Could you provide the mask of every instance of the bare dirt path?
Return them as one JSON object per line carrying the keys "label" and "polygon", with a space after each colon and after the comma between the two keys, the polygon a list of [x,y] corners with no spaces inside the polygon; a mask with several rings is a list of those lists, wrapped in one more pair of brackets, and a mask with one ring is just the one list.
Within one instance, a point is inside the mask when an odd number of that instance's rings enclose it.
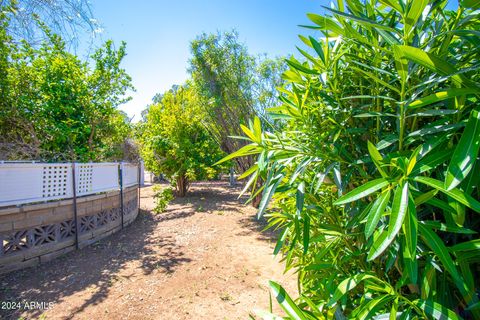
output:
{"label": "bare dirt path", "polygon": [[274,241],[272,234],[261,232],[262,226],[255,218],[255,209],[243,205],[243,201],[237,200],[239,188],[229,188],[225,182],[201,182],[193,185],[187,198],[173,200],[165,213],[154,215],[149,212],[154,206],[151,187],[141,189],[141,212],[134,223],[120,232],[95,244],[35,268],[26,269],[0,278],[0,301],[34,302],[52,305],[49,310],[26,309],[14,311],[0,310],[1,319],[24,317],[28,319],[41,317],[48,319],[247,319],[250,312],[255,308],[267,309],[269,304],[268,279],[274,279],[294,291],[295,283],[294,275],[283,275],[283,265],[272,256]]}

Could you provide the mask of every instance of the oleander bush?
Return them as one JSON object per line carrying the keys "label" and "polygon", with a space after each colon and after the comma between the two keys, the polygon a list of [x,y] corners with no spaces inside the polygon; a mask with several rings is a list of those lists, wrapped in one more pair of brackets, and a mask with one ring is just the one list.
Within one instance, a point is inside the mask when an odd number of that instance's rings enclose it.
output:
{"label": "oleander bush", "polygon": [[[319,38],[301,36],[304,46],[298,58],[292,57],[287,60],[290,69],[283,74],[289,86],[279,90],[280,106],[269,109],[269,116],[284,123],[282,131],[264,130],[258,118],[242,128],[250,143],[224,159],[255,154],[258,161],[241,176],[248,179],[246,189],[256,186],[259,179],[265,183],[252,194],[262,194],[258,215],[268,216],[270,228],[281,229],[274,253],[283,253],[286,269],[294,269],[298,275],[298,298],[292,299],[279,284],[271,282],[272,291],[290,319],[342,319],[346,318],[437,319],[480,318],[479,292],[480,288],[480,207],[479,196],[480,164],[479,47],[480,43],[478,1],[463,1],[456,11],[446,10],[446,1],[412,0],[345,1],[339,0],[324,15],[308,14],[313,25],[306,27],[320,31],[323,36]],[[276,318],[270,312],[258,312],[265,318]]]}

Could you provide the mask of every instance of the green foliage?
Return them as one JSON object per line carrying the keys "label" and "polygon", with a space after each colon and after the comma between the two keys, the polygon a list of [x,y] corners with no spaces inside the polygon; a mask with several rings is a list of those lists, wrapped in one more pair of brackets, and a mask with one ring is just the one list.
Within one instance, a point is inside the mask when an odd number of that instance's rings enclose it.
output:
{"label": "green foliage", "polygon": [[[265,108],[274,106],[276,95],[276,87],[284,83],[280,75],[285,68],[279,59],[269,59],[265,57],[256,58],[248,53],[247,47],[240,42],[238,34],[234,31],[214,34],[202,34],[191,43],[192,58],[190,62],[190,71],[195,88],[197,90],[201,108],[206,116],[204,122],[209,131],[218,142],[224,152],[230,153],[245,145],[244,141],[232,139],[232,136],[239,136],[241,132],[238,127],[238,122],[246,124],[253,116],[257,115],[266,121],[270,120],[265,115]],[[244,172],[253,162],[252,158],[247,157],[235,159],[240,172]]]}
{"label": "green foliage", "polygon": [[287,60],[290,69],[283,74],[292,87],[281,91],[281,106],[269,110],[271,116],[284,122],[284,130],[270,132],[252,124],[242,129],[251,143],[226,158],[257,154],[257,162],[244,176],[251,175],[247,185],[255,185],[256,179],[265,179],[265,184],[256,192],[262,194],[259,216],[267,212],[270,227],[282,229],[275,251],[285,253],[286,269],[295,269],[298,273],[300,297],[294,303],[280,286],[271,282],[272,292],[291,319],[355,318],[369,319],[375,316],[405,319],[429,318],[434,319],[480,318],[478,270],[480,259],[478,232],[480,223],[479,98],[480,92],[478,14],[463,6],[455,12],[444,9],[446,1],[340,1],[323,16],[308,14],[314,25],[308,27],[320,31],[325,37],[319,39],[301,37],[308,49],[300,51],[303,61],[292,57]]}
{"label": "green foliage", "polygon": [[164,212],[170,201],[174,199],[173,191],[172,188],[168,187],[163,187],[159,185],[156,185],[153,187],[155,203],[155,207],[152,211],[157,214]]}
{"label": "green foliage", "polygon": [[181,87],[176,86],[162,96],[160,103],[151,105],[146,116],[146,122],[142,123],[138,129],[142,146],[142,156],[145,161],[146,168],[157,174],[165,174],[176,188],[180,197],[184,196],[192,180],[213,179],[221,168],[212,168],[212,164],[223,156],[218,144],[211,136],[203,124],[205,117],[200,108],[196,93],[189,84]]}
{"label": "green foliage", "polygon": [[0,151],[2,159],[30,159],[55,161],[70,160],[82,161],[121,160],[124,156],[124,145],[131,132],[128,117],[116,108],[126,101],[124,97],[127,90],[132,88],[131,79],[119,65],[125,55],[125,42],[117,51],[109,40],[91,56],[95,66],[91,67],[66,50],[65,43],[58,35],[52,34],[48,28],[38,21],[46,37],[39,46],[33,47],[28,42],[16,43],[7,34],[8,19],[3,14],[0,20],[3,24],[0,35],[2,42],[0,49],[1,60],[0,123]]}

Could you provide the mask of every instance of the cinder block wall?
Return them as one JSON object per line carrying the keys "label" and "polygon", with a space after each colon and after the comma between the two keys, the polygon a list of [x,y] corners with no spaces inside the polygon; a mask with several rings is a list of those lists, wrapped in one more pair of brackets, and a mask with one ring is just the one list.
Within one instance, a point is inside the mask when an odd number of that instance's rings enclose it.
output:
{"label": "cinder block wall", "polygon": [[[0,209],[0,239],[1,243],[0,250],[0,274],[43,263],[75,249],[76,245],[74,209],[73,199]],[[121,229],[121,204],[119,191],[111,191],[111,192],[77,198],[78,244],[80,248],[99,240]],[[123,214],[124,226],[128,225],[138,216],[138,196],[137,185],[124,189],[123,194]]]}

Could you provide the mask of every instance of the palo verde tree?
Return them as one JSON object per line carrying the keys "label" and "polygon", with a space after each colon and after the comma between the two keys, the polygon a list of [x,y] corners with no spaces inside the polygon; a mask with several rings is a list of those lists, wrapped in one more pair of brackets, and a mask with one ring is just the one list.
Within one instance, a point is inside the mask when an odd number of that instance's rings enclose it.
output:
{"label": "palo verde tree", "polygon": [[162,95],[160,102],[149,106],[145,122],[140,124],[138,129],[141,133],[139,138],[142,146],[141,152],[146,168],[157,174],[165,174],[172,182],[176,189],[179,196],[185,196],[192,181],[214,178],[217,174],[220,167],[213,168],[212,165],[224,155],[220,149],[218,144],[210,135],[203,124],[204,115],[199,106],[199,101],[191,85],[187,84],[183,86],[176,86]]}
{"label": "palo verde tree", "polygon": [[[463,1],[456,12],[447,10],[446,1],[412,0],[338,1],[323,15],[309,14],[313,29],[323,33],[321,38],[301,37],[306,47],[300,50],[301,58],[288,58],[289,69],[284,75],[291,85],[290,89],[282,89],[281,106],[268,110],[270,117],[283,119],[285,126],[282,131],[262,130],[258,120],[243,131],[251,143],[226,158],[257,154],[257,161],[245,174],[253,186],[258,178],[265,179],[258,215],[268,214],[270,227],[282,229],[274,253],[284,252],[287,269],[294,269],[298,272],[299,296],[294,302],[280,285],[271,281],[272,291],[290,319],[370,319],[375,316],[393,319],[479,319],[480,259],[480,189],[480,120],[479,25],[477,1]],[[272,318],[272,314],[264,313],[265,318]]]}

